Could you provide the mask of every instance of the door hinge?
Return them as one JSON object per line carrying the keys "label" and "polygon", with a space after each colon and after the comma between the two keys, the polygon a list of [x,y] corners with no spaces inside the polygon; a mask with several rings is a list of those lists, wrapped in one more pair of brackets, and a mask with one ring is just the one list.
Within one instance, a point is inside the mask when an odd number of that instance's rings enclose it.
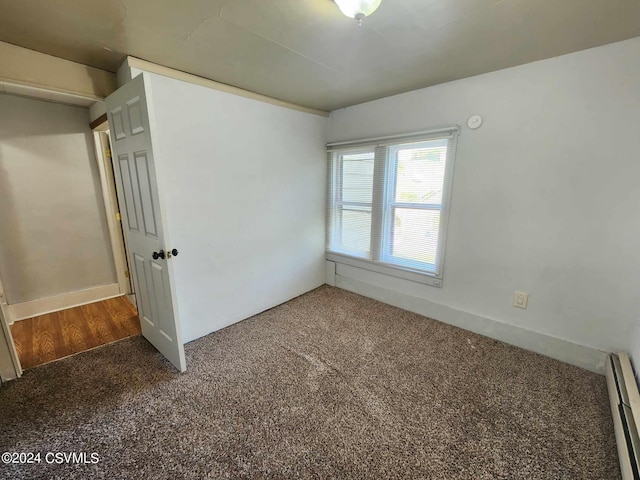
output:
{"label": "door hinge", "polygon": [[129,278],[130,276],[130,272],[131,271],[127,270],[124,272],[125,276],[125,277]]}
{"label": "door hinge", "polygon": [[117,221],[121,221],[121,216],[119,212],[118,211],[115,215],[115,217]]}
{"label": "door hinge", "polygon": [[105,153],[107,157],[107,158],[111,159],[112,158],[111,149],[107,148],[105,149]]}

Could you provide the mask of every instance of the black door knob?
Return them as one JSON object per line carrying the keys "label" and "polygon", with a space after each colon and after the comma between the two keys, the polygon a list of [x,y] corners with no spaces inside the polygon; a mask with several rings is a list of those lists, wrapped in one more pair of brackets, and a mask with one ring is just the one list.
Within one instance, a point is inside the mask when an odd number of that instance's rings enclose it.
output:
{"label": "black door knob", "polygon": [[158,251],[160,252],[153,252],[152,256],[154,260],[157,260],[159,258],[165,259],[165,252],[162,250]]}
{"label": "black door knob", "polygon": [[173,256],[177,256],[179,252],[178,251],[178,250],[174,248],[174,249],[171,250],[172,257]]}

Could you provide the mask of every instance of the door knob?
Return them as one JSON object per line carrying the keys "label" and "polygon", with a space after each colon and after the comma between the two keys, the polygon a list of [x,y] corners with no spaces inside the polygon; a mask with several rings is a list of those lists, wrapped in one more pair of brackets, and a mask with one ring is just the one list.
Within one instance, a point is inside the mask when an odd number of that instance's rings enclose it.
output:
{"label": "door knob", "polygon": [[177,256],[179,252],[178,251],[178,250],[174,248],[174,249],[171,250],[171,254],[174,256]]}
{"label": "door knob", "polygon": [[153,252],[152,256],[154,260],[157,260],[159,258],[165,259],[165,252],[162,250],[158,251],[160,252]]}

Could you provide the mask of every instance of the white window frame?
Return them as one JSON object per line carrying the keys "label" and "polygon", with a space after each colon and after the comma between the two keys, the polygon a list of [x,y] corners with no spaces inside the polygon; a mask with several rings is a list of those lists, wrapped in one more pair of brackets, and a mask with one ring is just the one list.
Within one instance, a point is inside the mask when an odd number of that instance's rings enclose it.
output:
{"label": "white window frame", "polygon": [[[333,213],[337,205],[336,197],[339,178],[335,171],[335,155],[339,155],[375,151],[372,202],[371,206],[372,210],[370,256],[366,258],[341,251],[331,250],[332,239],[328,237],[334,229],[334,225],[328,225],[327,250],[326,259],[334,262],[438,287],[442,287],[444,263],[455,159],[457,138],[460,129],[457,125],[441,129],[402,135],[328,144],[329,171],[328,212],[328,222],[334,222]],[[441,204],[404,203],[395,201],[396,169],[397,157],[393,153],[405,148],[439,139],[448,139],[447,154]],[[440,211],[440,224],[435,264],[432,272],[416,268],[417,262],[395,257],[391,253],[392,240],[391,235],[393,220],[392,216],[393,208],[405,208],[435,210]]]}

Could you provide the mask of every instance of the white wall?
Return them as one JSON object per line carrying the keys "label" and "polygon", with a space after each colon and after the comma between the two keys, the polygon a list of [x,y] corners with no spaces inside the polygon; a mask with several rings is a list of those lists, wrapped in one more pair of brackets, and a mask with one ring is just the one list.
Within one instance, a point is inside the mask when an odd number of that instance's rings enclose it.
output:
{"label": "white wall", "polygon": [[180,253],[173,263],[184,341],[192,340],[293,298],[325,283],[324,232],[326,170],[325,151],[327,118],[299,112],[149,73],[151,79],[150,106],[155,123],[153,127],[155,161],[163,173],[162,189],[172,244],[165,248],[177,248]]}
{"label": "white wall", "polygon": [[88,126],[89,120],[88,109],[7,95],[0,95],[0,270],[8,303],[15,304],[115,283],[116,279],[103,204],[98,169],[94,154],[93,138]]}
{"label": "white wall", "polygon": [[[329,128],[329,142],[416,131],[454,124],[464,126],[459,139],[444,274],[444,286],[440,289],[351,268],[338,268],[337,285],[374,296],[386,296],[388,301],[407,304],[426,315],[438,314],[448,318],[438,318],[475,330],[594,369],[600,367],[571,358],[573,354],[559,351],[572,345],[554,342],[549,336],[605,351],[630,350],[629,335],[640,314],[640,179],[640,37],[636,39],[403,94],[332,112]],[[528,310],[511,307],[514,289],[530,293]],[[485,123],[477,132],[466,129],[466,119],[472,114],[482,114]]]}

